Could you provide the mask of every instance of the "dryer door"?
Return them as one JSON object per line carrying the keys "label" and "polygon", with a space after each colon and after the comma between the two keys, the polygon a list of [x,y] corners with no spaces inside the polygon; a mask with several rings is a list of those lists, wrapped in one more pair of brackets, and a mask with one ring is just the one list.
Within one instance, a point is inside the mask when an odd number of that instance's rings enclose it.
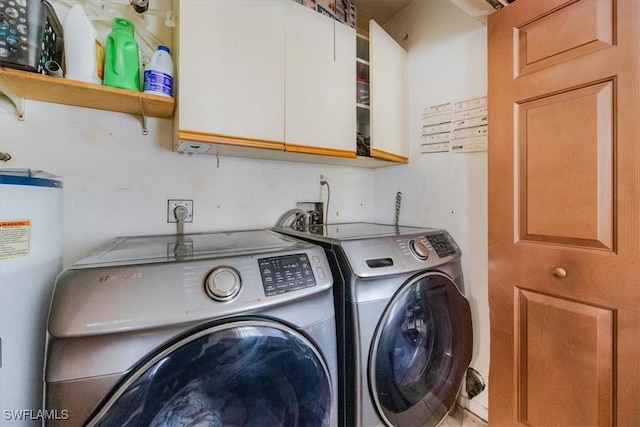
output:
{"label": "dryer door", "polygon": [[472,355],[472,330],[470,306],[453,281],[446,275],[434,271],[416,277],[403,285],[389,303],[376,330],[369,357],[369,384],[374,404],[380,416],[387,424],[395,426],[435,426],[442,420],[453,406]]}
{"label": "dryer door", "polygon": [[165,345],[132,371],[100,406],[86,425],[107,427],[150,426],[295,425],[324,426],[329,425],[331,405],[331,387],[330,374],[321,354],[310,340],[299,332],[281,323],[264,319],[240,318],[220,324],[209,324],[192,331]]}

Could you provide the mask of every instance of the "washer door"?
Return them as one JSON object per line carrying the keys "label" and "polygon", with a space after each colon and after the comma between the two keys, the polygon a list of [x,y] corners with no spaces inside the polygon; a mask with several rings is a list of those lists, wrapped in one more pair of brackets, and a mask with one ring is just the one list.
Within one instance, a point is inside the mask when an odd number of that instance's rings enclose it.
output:
{"label": "washer door", "polygon": [[385,311],[375,333],[369,357],[369,384],[374,404],[380,416],[387,424],[395,426],[435,426],[445,417],[454,404],[463,378],[471,360],[473,341],[470,306],[453,281],[446,275],[434,271],[419,276],[406,283],[394,296]]}
{"label": "washer door", "polygon": [[165,346],[133,370],[100,406],[86,425],[107,427],[158,426],[286,425],[325,426],[329,424],[331,408],[331,384],[329,371],[319,351],[309,339],[290,327],[271,320],[244,318],[221,324],[209,324],[188,333]]}

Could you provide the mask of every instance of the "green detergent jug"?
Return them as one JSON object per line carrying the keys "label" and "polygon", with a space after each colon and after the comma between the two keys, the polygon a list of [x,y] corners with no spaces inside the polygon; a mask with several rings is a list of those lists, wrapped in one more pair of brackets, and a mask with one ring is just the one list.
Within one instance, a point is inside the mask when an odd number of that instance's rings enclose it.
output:
{"label": "green detergent jug", "polygon": [[134,25],[128,20],[121,18],[114,18],[112,22],[112,29],[106,39],[105,46],[104,85],[119,88],[140,91],[140,63],[138,47],[134,34]]}

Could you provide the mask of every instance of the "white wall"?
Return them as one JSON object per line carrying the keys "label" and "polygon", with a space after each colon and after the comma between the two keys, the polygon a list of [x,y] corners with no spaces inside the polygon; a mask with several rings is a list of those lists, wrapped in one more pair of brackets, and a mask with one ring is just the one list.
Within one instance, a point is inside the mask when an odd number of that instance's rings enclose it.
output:
{"label": "white wall", "polygon": [[149,119],[149,136],[141,135],[141,119],[132,115],[30,101],[26,102],[26,121],[18,121],[11,104],[0,96],[0,151],[11,153],[12,159],[0,167],[30,168],[44,170],[60,177],[64,185],[64,265],[68,266],[115,236],[176,233],[176,224],[167,224],[167,199],[190,199],[194,201],[194,221],[185,225],[185,232],[214,231],[271,227],[283,212],[294,207],[296,201],[327,200],[326,186],[320,189],[317,182],[317,171],[326,172],[331,186],[330,221],[373,220],[373,170],[223,157],[181,154],[172,151],[172,121],[164,119]]}
{"label": "white wall", "polygon": [[[410,164],[406,166],[377,170],[374,175],[376,221],[392,223],[396,191],[403,192],[400,222],[407,225],[447,228],[462,249],[466,291],[471,303],[474,326],[474,356],[471,364],[487,381],[489,362],[489,321],[487,293],[487,153],[447,153],[419,154],[422,110],[428,106],[485,96],[487,89],[487,66],[486,27],[450,2],[415,0],[391,21],[382,26],[409,52],[409,106]],[[469,409],[487,420],[488,394],[486,390],[467,404]]]}

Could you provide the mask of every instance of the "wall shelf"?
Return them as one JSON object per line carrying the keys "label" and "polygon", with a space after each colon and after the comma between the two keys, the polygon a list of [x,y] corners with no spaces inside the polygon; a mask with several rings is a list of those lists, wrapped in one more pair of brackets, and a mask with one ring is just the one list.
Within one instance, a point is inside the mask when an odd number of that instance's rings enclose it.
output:
{"label": "wall shelf", "polygon": [[88,83],[60,78],[56,78],[35,73],[0,67],[0,93],[6,94],[16,106],[19,116],[23,116],[24,112],[16,102],[16,97],[20,101],[25,99],[55,103],[138,115],[143,117],[143,133],[147,134],[144,120],[148,117],[169,118],[173,116],[174,104],[173,98]]}

